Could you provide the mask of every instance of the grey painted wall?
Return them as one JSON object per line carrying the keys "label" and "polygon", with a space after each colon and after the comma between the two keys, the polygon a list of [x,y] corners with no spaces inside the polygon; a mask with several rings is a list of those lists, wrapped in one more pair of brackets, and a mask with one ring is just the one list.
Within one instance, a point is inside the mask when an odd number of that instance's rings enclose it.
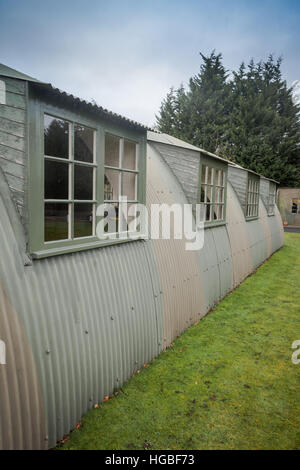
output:
{"label": "grey painted wall", "polygon": [[228,180],[231,184],[236,193],[243,210],[245,212],[247,192],[247,171],[229,165],[228,168]]}
{"label": "grey painted wall", "polygon": [[180,183],[190,204],[196,204],[198,195],[198,179],[199,171],[200,153],[195,151],[163,144],[151,142],[151,146],[158,151],[169,166],[170,167]]}
{"label": "grey painted wall", "polygon": [[1,104],[0,109],[0,165],[4,173],[15,203],[19,213],[23,218],[24,212],[25,175],[26,134],[25,136],[26,122],[26,82],[19,80],[15,80],[5,77],[0,77],[1,81],[4,81],[6,90],[6,97],[5,104]]}

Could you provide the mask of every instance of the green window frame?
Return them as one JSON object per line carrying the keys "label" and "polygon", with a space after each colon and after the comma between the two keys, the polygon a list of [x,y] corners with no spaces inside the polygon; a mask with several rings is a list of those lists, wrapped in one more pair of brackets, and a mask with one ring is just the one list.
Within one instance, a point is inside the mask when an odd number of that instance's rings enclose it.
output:
{"label": "green window frame", "polygon": [[270,181],[269,183],[269,187],[268,206],[268,216],[273,216],[275,215],[276,197],[276,184]]}
{"label": "green window frame", "polygon": [[[133,171],[136,176],[136,187],[135,202],[145,204],[146,168],[146,132],[128,128],[119,124],[114,124],[89,113],[76,111],[39,99],[31,92],[28,109],[29,134],[28,143],[29,157],[28,180],[28,249],[33,259],[86,250],[119,243],[133,241],[125,237],[101,240],[96,236],[96,225],[98,220],[96,216],[96,209],[99,204],[104,204],[105,144],[105,138],[107,134],[117,136],[122,144],[121,155],[124,148],[124,142],[130,142],[136,144],[136,156],[137,166]],[[64,122],[68,131],[68,150],[67,155],[45,155],[44,126],[45,115]],[[68,175],[58,179],[66,181],[68,177],[68,188],[63,191],[63,183],[58,191],[59,197],[48,197],[45,176],[46,167],[56,166],[61,168],[59,174]],[[76,156],[76,128],[83,132],[88,131],[93,133],[93,148],[91,161],[78,160]],[[45,217],[52,218],[53,214],[62,221],[64,238],[49,240],[45,238],[45,228],[48,222]],[[81,189],[76,191],[75,181],[87,181],[87,185],[80,183]],[[82,232],[89,231],[81,236],[82,230],[75,230],[80,226],[84,227]],[[58,170],[51,170],[51,174],[57,174]],[[66,237],[65,230],[66,222],[68,227]],[[88,193],[88,198],[83,196]],[[69,167],[66,172],[65,166]]]}
{"label": "green window frame", "polygon": [[198,204],[200,204],[200,220],[204,222],[205,227],[208,227],[226,224],[226,211],[227,189],[227,183],[228,165],[224,162],[218,160],[201,154],[199,173],[199,185]]}
{"label": "green window frame", "polygon": [[247,187],[246,201],[245,214],[246,220],[251,220],[259,218],[259,208],[260,186],[260,176],[249,173],[248,172]]}

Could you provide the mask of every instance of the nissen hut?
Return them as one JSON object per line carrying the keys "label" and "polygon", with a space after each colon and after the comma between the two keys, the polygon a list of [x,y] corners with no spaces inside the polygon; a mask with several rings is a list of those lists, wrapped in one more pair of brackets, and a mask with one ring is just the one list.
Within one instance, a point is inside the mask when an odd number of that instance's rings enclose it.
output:
{"label": "nissen hut", "polygon": [[[167,135],[149,131],[142,125],[61,91],[4,65],[0,65],[0,373],[0,449],[50,449],[75,427],[81,416],[128,380],[134,371],[153,359],[190,325],[203,316],[283,244],[282,223],[276,203],[277,183],[210,153]],[[144,202],[149,210],[152,204],[201,204],[204,224],[204,247],[190,252],[186,248],[186,241],[172,236],[168,239],[146,237],[138,233],[135,238],[122,237],[129,227],[120,220],[121,196],[126,196],[129,206]],[[97,236],[98,207],[104,203],[114,211],[115,238],[101,239]]]}

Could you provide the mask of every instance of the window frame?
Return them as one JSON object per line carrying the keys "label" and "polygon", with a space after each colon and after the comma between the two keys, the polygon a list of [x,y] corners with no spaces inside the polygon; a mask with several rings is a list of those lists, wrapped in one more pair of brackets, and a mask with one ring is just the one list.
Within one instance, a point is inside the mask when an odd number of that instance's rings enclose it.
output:
{"label": "window frame", "polygon": [[[255,220],[259,218],[260,193],[260,176],[255,174],[248,171],[247,174],[247,187],[246,192],[245,207],[244,212],[246,221],[248,221]],[[257,213],[254,215],[247,215],[248,213],[248,207],[252,207],[250,206],[256,206],[257,208]],[[258,192],[250,191],[249,188],[252,181],[253,184],[253,182],[258,184]],[[249,202],[249,199],[257,194],[257,203]]]}
{"label": "window frame", "polygon": [[[91,113],[75,110],[66,106],[58,106],[51,100],[42,99],[31,90],[28,105],[28,128],[29,132],[28,143],[28,153],[29,157],[27,197],[28,215],[27,225],[28,235],[28,249],[33,259],[36,259],[95,248],[132,241],[132,239],[115,239],[99,240],[95,233],[91,236],[47,242],[44,241],[44,164],[45,160],[44,151],[44,114],[48,115],[94,129],[95,133],[94,142],[96,146],[94,150],[95,180],[94,184],[96,189],[94,204],[98,205],[104,203],[104,170],[105,134],[108,133],[135,142],[138,147],[138,192],[137,197],[139,202],[145,205],[146,191],[146,131],[136,131],[118,124],[111,123]],[[72,140],[72,155],[74,155],[74,134]],[[68,160],[77,163],[81,162],[76,160]],[[135,240],[144,238],[136,236]],[[93,223],[97,224],[97,217]]]}
{"label": "window frame", "polygon": [[[217,170],[221,170],[224,171],[224,179],[225,177],[224,186],[224,201],[223,220],[216,220],[204,221],[204,227],[206,228],[224,225],[228,224],[227,223],[227,197],[228,175],[228,164],[224,161],[205,155],[201,153],[200,156],[199,172],[198,177],[198,193],[197,200],[198,204],[204,204],[201,201],[202,177],[202,167],[207,166],[214,169],[214,175]],[[218,185],[215,184],[215,178],[214,176],[213,187],[213,196],[211,204],[213,207],[213,213],[214,211],[215,204],[219,204],[215,201],[216,193],[216,189]]]}

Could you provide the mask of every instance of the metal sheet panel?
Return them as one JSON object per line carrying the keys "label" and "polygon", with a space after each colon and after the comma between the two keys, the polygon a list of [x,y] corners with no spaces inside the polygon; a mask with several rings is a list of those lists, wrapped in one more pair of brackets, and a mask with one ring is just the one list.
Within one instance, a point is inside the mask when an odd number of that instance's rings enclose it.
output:
{"label": "metal sheet panel", "polygon": [[[268,255],[267,247],[267,243],[263,226],[262,222],[259,218],[255,220],[247,221],[246,226],[250,243],[250,247],[253,265],[253,269],[255,269],[267,259]],[[263,209],[263,204],[260,198],[259,207],[259,213],[262,213]]]}
{"label": "metal sheet panel", "polygon": [[231,249],[230,245],[229,238],[226,226],[220,226],[212,229],[212,233],[215,245],[215,250],[216,250],[220,282],[220,300],[229,292],[233,289],[233,275],[232,260]]}
{"label": "metal sheet panel", "polygon": [[[151,360],[159,353],[158,332],[161,314],[159,302],[156,297],[158,293],[158,276],[152,252],[152,242],[138,241],[116,246],[37,261],[31,266],[25,267],[6,211],[1,198],[0,215],[1,224],[0,243],[2,250],[0,260],[0,278],[13,309],[24,326],[39,378],[35,381],[27,375],[32,388],[36,382],[42,389],[49,440],[47,442],[50,448],[75,426],[85,412],[129,378],[135,370]],[[31,407],[25,405],[20,412],[29,415],[33,423],[41,413],[33,402]],[[19,401],[21,391],[16,385],[9,384],[9,395]],[[17,407],[14,419],[20,420]],[[45,439],[45,433],[40,433],[40,438]],[[13,439],[9,445],[16,445]],[[31,367],[28,361],[27,368]]]}
{"label": "metal sheet panel", "polygon": [[[163,315],[163,348],[169,345],[175,337],[204,315],[206,302],[204,295],[202,276],[199,269],[197,252],[185,250],[185,240],[174,240],[171,236],[171,240],[153,240],[155,257],[162,291]],[[170,204],[177,203],[184,204],[188,203],[181,186],[174,176],[172,172],[152,145],[148,145],[148,173],[147,194],[148,208],[152,204]]]}
{"label": "metal sheet panel", "polygon": [[230,183],[228,183],[227,192],[227,229],[231,251],[233,278],[233,287],[235,287],[241,283],[253,270],[252,256],[250,252],[250,241],[246,227],[246,223],[243,211],[241,207],[237,196]]}

